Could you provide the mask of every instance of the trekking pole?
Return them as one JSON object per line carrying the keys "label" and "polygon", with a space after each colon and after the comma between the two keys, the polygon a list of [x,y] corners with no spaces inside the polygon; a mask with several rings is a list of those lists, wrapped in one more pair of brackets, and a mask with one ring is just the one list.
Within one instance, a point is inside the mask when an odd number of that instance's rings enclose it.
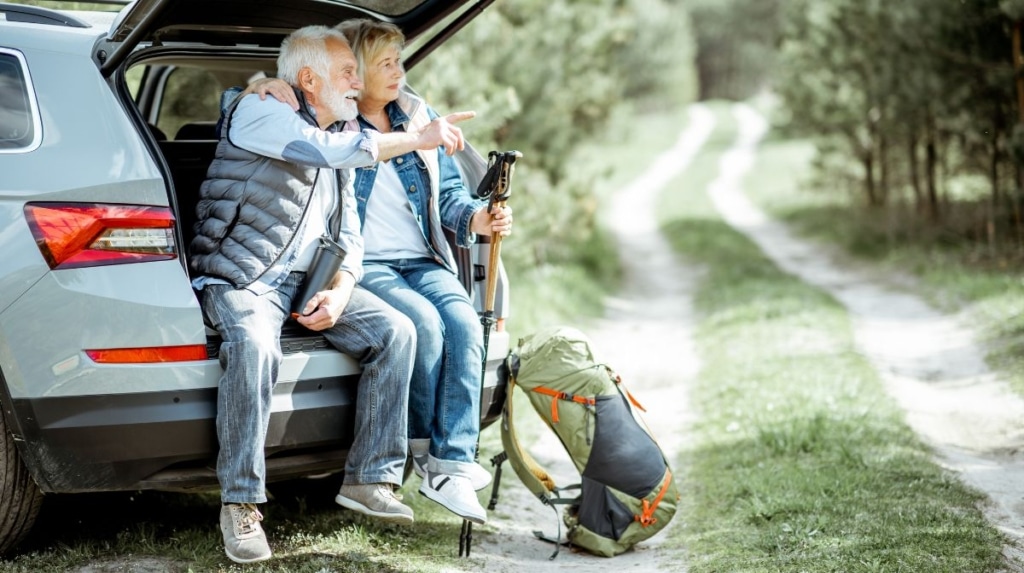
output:
{"label": "trekking pole", "polygon": [[[490,151],[488,158],[488,169],[481,181],[477,191],[479,198],[489,198],[488,212],[492,212],[495,207],[503,208],[511,194],[511,178],[516,160],[523,155],[518,151]],[[501,234],[491,233],[484,306],[481,321],[483,328],[483,354],[480,393],[480,403],[482,408],[484,387],[487,370],[487,361],[490,333],[495,322],[494,311],[496,284],[500,260]],[[464,519],[460,535],[459,556],[469,557],[472,540],[472,522]],[[474,463],[479,460],[479,432],[478,432]]]}

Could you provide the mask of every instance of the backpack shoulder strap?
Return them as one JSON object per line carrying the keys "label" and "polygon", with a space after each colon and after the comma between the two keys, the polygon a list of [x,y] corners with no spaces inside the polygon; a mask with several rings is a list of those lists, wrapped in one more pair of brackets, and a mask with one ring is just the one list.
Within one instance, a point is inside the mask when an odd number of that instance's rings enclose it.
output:
{"label": "backpack shoulder strap", "polygon": [[501,434],[504,450],[513,468],[524,485],[533,494],[546,504],[550,504],[552,500],[557,498],[555,482],[550,476],[521,445],[518,439],[514,424],[514,391],[517,386],[514,376],[510,376],[508,390],[503,410],[503,417],[501,427]]}

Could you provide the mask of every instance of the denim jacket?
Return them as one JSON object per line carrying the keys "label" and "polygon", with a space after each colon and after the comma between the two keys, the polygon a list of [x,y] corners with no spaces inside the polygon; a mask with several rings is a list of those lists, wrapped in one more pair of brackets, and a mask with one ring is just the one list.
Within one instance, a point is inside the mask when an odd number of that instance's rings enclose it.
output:
{"label": "denim jacket", "polygon": [[[458,247],[468,247],[475,243],[475,235],[469,231],[472,214],[486,205],[486,201],[475,199],[466,187],[455,161],[439,148],[431,151],[416,151],[395,157],[391,161],[403,185],[419,227],[436,261],[457,274],[455,259],[443,232],[445,228],[453,231]],[[438,116],[422,99],[404,92],[386,107],[394,131],[403,131],[426,124]],[[367,202],[373,190],[378,164],[355,169],[355,194],[360,223],[365,224]],[[374,128],[360,116],[359,126],[362,130]]]}

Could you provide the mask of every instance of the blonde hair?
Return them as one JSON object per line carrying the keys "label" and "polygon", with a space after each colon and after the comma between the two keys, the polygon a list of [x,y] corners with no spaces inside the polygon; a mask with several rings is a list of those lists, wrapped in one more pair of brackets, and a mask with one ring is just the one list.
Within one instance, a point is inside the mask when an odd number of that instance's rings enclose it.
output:
{"label": "blonde hair", "polygon": [[296,30],[287,37],[282,43],[277,62],[277,69],[278,77],[294,87],[298,84],[298,73],[304,67],[308,67],[326,80],[330,77],[331,59],[326,40],[333,38],[347,45],[349,43],[345,35],[336,29],[320,25],[310,25]]}
{"label": "blonde hair", "polygon": [[365,71],[368,67],[368,63],[373,62],[379,58],[384,51],[391,47],[395,47],[400,52],[405,46],[405,37],[401,30],[394,24],[367,19],[351,19],[338,24],[335,28],[343,33],[355,55],[358,63],[358,71],[360,79],[365,82]]}

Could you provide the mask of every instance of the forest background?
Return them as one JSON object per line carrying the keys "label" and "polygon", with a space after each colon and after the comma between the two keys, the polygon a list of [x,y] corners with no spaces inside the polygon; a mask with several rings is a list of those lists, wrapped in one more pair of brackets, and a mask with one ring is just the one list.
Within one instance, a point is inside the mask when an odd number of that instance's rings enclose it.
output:
{"label": "forest background", "polygon": [[[519,290],[546,283],[544,299],[572,293],[567,309],[600,305],[600,291],[617,282],[617,264],[600,226],[598,187],[607,183],[602,158],[590,155],[587,142],[629,129],[636,117],[672,111],[697,100],[771,98],[773,134],[813,142],[813,178],[805,184],[839,210],[813,220],[826,227],[831,216],[844,219],[847,247],[869,255],[909,243],[940,251],[982,271],[1018,270],[1024,258],[1024,223],[1022,219],[1022,167],[1024,160],[1024,88],[1019,72],[1024,0],[903,1],[896,4],[875,0],[501,0],[409,74],[410,81],[438,110],[474,108],[479,116],[464,128],[478,150],[517,149],[524,153],[515,181],[516,245],[502,252]],[[1024,319],[1005,327],[1012,333],[1024,333]],[[540,317],[518,315],[516,323],[531,325]]]}

